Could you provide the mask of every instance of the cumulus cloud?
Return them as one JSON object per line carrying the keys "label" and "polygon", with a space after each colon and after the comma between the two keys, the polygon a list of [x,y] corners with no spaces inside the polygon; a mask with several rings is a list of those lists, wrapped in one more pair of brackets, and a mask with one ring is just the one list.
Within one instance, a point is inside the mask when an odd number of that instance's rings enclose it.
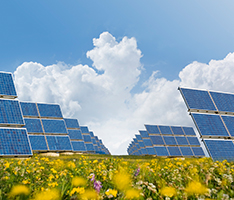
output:
{"label": "cumulus cloud", "polygon": [[179,74],[178,79],[170,81],[165,78],[159,77],[157,71],[152,72],[152,75],[144,82],[142,91],[131,95],[131,90],[138,82],[143,66],[140,61],[142,55],[141,51],[137,48],[137,43],[135,38],[130,38],[124,37],[119,43],[109,32],[104,32],[97,38],[93,39],[94,48],[87,52],[87,57],[93,61],[92,67],[85,65],[70,66],[61,62],[48,66],[44,66],[39,63],[31,62],[26,62],[19,66],[14,73],[15,81],[19,99],[28,101],[60,103],[64,117],[70,117],[77,118],[81,125],[88,125],[89,129],[94,131],[94,134],[101,138],[106,146],[110,150],[112,154],[126,154],[127,146],[139,129],[144,129],[144,124],[179,125],[185,125],[193,126],[192,121],[187,112],[187,109],[177,88],[180,86],[234,92],[233,68],[234,56],[233,52],[229,54],[222,60],[211,60],[208,64],[196,62],[194,62],[184,67]]}

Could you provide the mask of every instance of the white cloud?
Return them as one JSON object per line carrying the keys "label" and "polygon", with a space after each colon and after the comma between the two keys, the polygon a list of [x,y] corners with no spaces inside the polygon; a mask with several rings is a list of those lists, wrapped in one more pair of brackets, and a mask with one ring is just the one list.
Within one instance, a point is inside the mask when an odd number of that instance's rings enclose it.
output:
{"label": "white cloud", "polygon": [[142,56],[141,52],[137,47],[136,39],[124,37],[119,43],[109,32],[103,32],[98,39],[93,39],[94,48],[87,52],[87,57],[93,61],[93,68],[86,65],[69,66],[63,63],[59,63],[49,66],[44,66],[38,63],[26,62],[17,68],[14,74],[18,95],[20,100],[27,100],[39,102],[55,102],[60,104],[65,117],[73,117],[78,119],[81,125],[88,125],[89,129],[94,131],[95,135],[102,139],[107,148],[109,148],[112,154],[126,154],[126,150],[127,146],[139,129],[144,129],[144,124],[185,125],[193,126],[192,121],[187,112],[187,109],[177,88],[180,86],[234,92],[234,81],[232,77],[234,76],[234,54],[229,54],[222,60],[217,61],[213,60],[208,64],[194,62],[182,69],[177,80],[170,81],[165,78],[161,78],[157,77],[157,71],[153,72],[151,76],[143,85],[143,91],[132,95],[130,91],[136,85],[139,80],[139,76],[143,67],[140,61]]}

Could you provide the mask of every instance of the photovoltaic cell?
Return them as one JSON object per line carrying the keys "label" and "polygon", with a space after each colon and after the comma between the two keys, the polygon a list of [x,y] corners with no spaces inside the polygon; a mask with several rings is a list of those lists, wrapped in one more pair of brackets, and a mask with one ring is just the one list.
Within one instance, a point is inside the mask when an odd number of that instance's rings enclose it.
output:
{"label": "photovoltaic cell", "polygon": [[211,95],[214,101],[216,106],[219,111],[230,112],[234,112],[234,95],[232,94],[222,93],[214,92],[210,92]]}
{"label": "photovoltaic cell", "polygon": [[79,128],[79,124],[77,119],[65,118],[64,119],[65,123],[67,128],[69,129],[70,128]]}
{"label": "photovoltaic cell", "polygon": [[142,155],[147,155],[148,153],[146,149],[145,148],[141,148]]}
{"label": "photovoltaic cell", "polygon": [[142,138],[148,138],[149,136],[147,132],[147,131],[140,130],[139,132]]}
{"label": "photovoltaic cell", "polygon": [[94,148],[92,143],[85,143],[85,144],[87,151],[94,151]]}
{"label": "photovoltaic cell", "polygon": [[22,110],[23,116],[34,117],[38,117],[39,115],[37,110],[36,103],[26,102],[20,102],[20,105]]}
{"label": "photovoltaic cell", "polygon": [[45,133],[52,134],[68,134],[66,129],[64,120],[53,120],[47,119],[43,119],[41,120],[44,128]]}
{"label": "photovoltaic cell", "polygon": [[229,132],[232,137],[234,137],[234,117],[232,116],[225,116],[223,115],[221,116]]}
{"label": "photovoltaic cell", "polygon": [[203,149],[200,147],[192,147],[192,150],[195,156],[205,156]]}
{"label": "photovoltaic cell", "polygon": [[97,143],[95,139],[93,137],[92,139],[92,143],[95,145],[97,145]]}
{"label": "photovoltaic cell", "polygon": [[72,148],[69,137],[67,136],[60,136],[48,135],[50,136],[46,136],[49,148],[52,151],[72,151]]}
{"label": "photovoltaic cell", "polygon": [[180,147],[180,149],[182,153],[183,156],[193,156],[193,153],[190,147]]}
{"label": "photovoltaic cell", "polygon": [[159,130],[157,126],[158,125],[145,125],[145,127],[148,133],[151,134],[160,134]]}
{"label": "photovoltaic cell", "polygon": [[155,151],[156,151],[156,155],[159,156],[169,156],[168,152],[166,147],[154,147]]}
{"label": "photovoltaic cell", "polygon": [[139,144],[141,148],[144,148],[145,146],[143,142],[142,141],[138,141]]}
{"label": "photovoltaic cell", "polygon": [[212,101],[208,92],[208,91],[197,90],[191,89],[180,88],[180,90],[188,108],[188,109],[207,110],[213,111],[217,111],[217,110],[214,105]]}
{"label": "photovoltaic cell", "polygon": [[190,145],[193,145],[200,146],[200,143],[198,139],[196,138],[198,137],[187,137],[188,140]]}
{"label": "photovoltaic cell", "polygon": [[164,140],[163,142],[162,136],[158,135],[152,135],[154,136],[150,135],[150,138],[154,146],[155,145],[164,145]]}
{"label": "photovoltaic cell", "polygon": [[74,151],[82,152],[87,151],[85,146],[84,141],[71,141],[73,148]]}
{"label": "photovoltaic cell", "polygon": [[193,128],[191,127],[183,127],[183,129],[185,133],[185,135],[186,135],[189,136],[187,135],[192,136],[196,136],[196,135]]}
{"label": "photovoltaic cell", "polygon": [[169,152],[170,156],[181,156],[181,151],[180,153],[179,147],[167,147]]}
{"label": "photovoltaic cell", "polygon": [[201,135],[202,136],[224,136],[228,137],[229,135],[225,128],[223,123],[219,115],[216,115],[200,114],[193,113],[191,114],[196,124]]}
{"label": "photovoltaic cell", "polygon": [[84,141],[85,142],[92,142],[90,135],[83,135]]}
{"label": "photovoltaic cell", "polygon": [[13,81],[12,74],[10,73],[6,73],[0,72],[0,95],[4,95],[9,96],[17,97],[17,96],[14,83]]}
{"label": "photovoltaic cell", "polygon": [[148,147],[149,146],[153,146],[151,140],[149,139],[143,138],[143,141],[146,147],[147,146]]}
{"label": "photovoltaic cell", "polygon": [[37,103],[38,108],[40,116],[43,118],[45,117],[48,118],[46,117],[55,118],[63,118],[61,110],[59,105],[57,104],[47,104]]}
{"label": "photovoltaic cell", "polygon": [[172,131],[174,134],[175,135],[184,135],[184,133],[181,127],[171,126]]}
{"label": "photovoltaic cell", "polygon": [[29,135],[29,139],[31,144],[32,150],[37,151],[47,151],[48,149],[46,142],[45,137],[44,135]]}
{"label": "photovoltaic cell", "polygon": [[43,134],[43,131],[40,119],[33,119],[25,118],[24,121],[25,119],[25,124],[24,128],[26,128],[28,133],[39,133]]}
{"label": "photovoltaic cell", "polygon": [[19,103],[19,101],[15,100],[6,100],[0,99],[0,124],[23,125],[24,125],[24,121],[22,115]]}
{"label": "photovoltaic cell", "polygon": [[177,145],[176,141],[174,137],[175,136],[165,136],[163,137],[166,145]]}
{"label": "photovoltaic cell", "polygon": [[175,137],[178,145],[180,146],[181,144],[181,146],[184,145],[189,145],[187,140],[186,137],[181,136],[177,136]]}
{"label": "photovoltaic cell", "polygon": [[80,130],[69,130],[68,128],[68,133],[71,140],[83,140],[83,138],[82,134]]}
{"label": "photovoltaic cell", "polygon": [[80,129],[82,133],[89,133],[89,130],[87,126],[80,126]]}
{"label": "photovoltaic cell", "polygon": [[32,155],[31,145],[30,144],[29,139],[27,134],[26,129],[6,128],[1,128],[0,131],[0,155],[5,156],[14,156],[25,155],[29,156]]}
{"label": "photovoltaic cell", "polygon": [[162,134],[168,134],[172,135],[172,134],[171,130],[169,126],[160,126],[162,125],[158,126]]}
{"label": "photovoltaic cell", "polygon": [[94,134],[91,130],[89,133],[92,139],[94,136]]}
{"label": "photovoltaic cell", "polygon": [[153,147],[146,147],[146,149],[148,153],[148,155],[156,155],[156,153]]}
{"label": "photovoltaic cell", "polygon": [[141,136],[136,134],[135,136],[137,140],[142,140],[142,137]]}

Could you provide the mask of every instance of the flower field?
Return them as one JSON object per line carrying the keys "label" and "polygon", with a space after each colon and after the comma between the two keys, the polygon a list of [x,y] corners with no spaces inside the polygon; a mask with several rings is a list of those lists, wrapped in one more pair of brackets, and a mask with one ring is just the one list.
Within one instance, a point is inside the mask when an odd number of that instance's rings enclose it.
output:
{"label": "flower field", "polygon": [[234,199],[234,162],[230,163],[226,161],[220,162],[214,162],[208,158],[195,159],[163,158],[121,156],[123,157],[113,156],[81,155],[54,157],[44,157],[36,155],[31,158],[25,159],[18,159],[0,158],[0,199],[21,199],[50,200],[65,199],[69,200],[84,199],[147,199],[147,200],[156,199]]}

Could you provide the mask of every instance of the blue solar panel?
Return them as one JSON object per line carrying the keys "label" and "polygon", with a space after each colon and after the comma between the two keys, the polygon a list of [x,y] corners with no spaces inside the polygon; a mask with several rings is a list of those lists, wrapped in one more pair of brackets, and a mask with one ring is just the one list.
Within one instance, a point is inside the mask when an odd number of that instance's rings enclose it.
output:
{"label": "blue solar panel", "polygon": [[232,94],[222,93],[214,92],[210,92],[211,95],[216,105],[218,110],[221,111],[230,112],[234,112],[234,95]]}
{"label": "blue solar panel", "polygon": [[145,147],[144,142],[140,141],[138,141],[139,144],[141,148]]}
{"label": "blue solar panel", "polygon": [[40,116],[43,118],[44,117],[59,118],[63,118],[61,110],[59,105],[57,104],[47,104],[37,103],[38,108]]}
{"label": "blue solar panel", "polygon": [[22,115],[19,103],[17,100],[6,100],[0,99],[0,124],[11,124],[20,125],[24,125],[24,121]]}
{"label": "blue solar panel", "polygon": [[193,153],[190,147],[180,147],[180,149],[182,153],[183,156],[193,156]]}
{"label": "blue solar panel", "polygon": [[85,144],[87,151],[94,151],[94,148],[92,143],[85,143]]}
{"label": "blue solar panel", "polygon": [[92,137],[92,142],[95,146],[97,144],[96,140],[93,138]]}
{"label": "blue solar panel", "polygon": [[187,137],[188,140],[190,145],[193,145],[200,146],[200,143],[198,139],[196,138],[198,137]]}
{"label": "blue solar panel", "polygon": [[156,135],[152,135],[154,136],[150,135],[150,138],[154,146],[155,145],[164,145],[164,140],[163,142],[162,136]]}
{"label": "blue solar panel", "polygon": [[89,130],[87,126],[80,126],[80,129],[82,133],[89,133]]}
{"label": "blue solar panel", "polygon": [[36,105],[36,103],[26,102],[20,102],[21,107],[23,115],[24,116],[37,117],[39,116],[38,111]]}
{"label": "blue solar panel", "polygon": [[139,132],[142,138],[148,138],[149,136],[147,132],[148,131],[144,131],[140,130]]}
{"label": "blue solar panel", "polygon": [[191,114],[198,128],[201,135],[202,136],[224,136],[228,137],[229,135],[225,128],[225,127],[219,115],[216,115],[200,114],[193,113]]}
{"label": "blue solar panel", "polygon": [[65,123],[67,128],[79,128],[79,124],[77,119],[64,118]]}
{"label": "blue solar panel", "polygon": [[83,135],[84,141],[85,142],[92,142],[91,137],[90,135]]}
{"label": "blue solar panel", "polygon": [[28,155],[26,156],[32,155],[31,145],[30,144],[29,139],[27,134],[26,129],[6,128],[1,128],[0,131],[0,155],[4,156],[4,155],[9,156]]}
{"label": "blue solar panel", "polygon": [[137,140],[142,140],[142,137],[141,136],[136,134],[135,136]]}
{"label": "blue solar panel", "polygon": [[181,153],[179,147],[167,147],[169,152],[170,156],[181,156]]}
{"label": "blue solar panel", "polygon": [[148,153],[148,155],[156,155],[156,153],[153,147],[146,147],[146,149]]}
{"label": "blue solar panel", "polygon": [[172,134],[171,130],[169,126],[158,126],[162,134],[170,134],[171,135]]}
{"label": "blue solar panel", "polygon": [[200,147],[192,147],[192,149],[195,157],[196,156],[205,156],[203,149]]}
{"label": "blue solar panel", "polygon": [[221,116],[229,132],[232,137],[234,137],[234,117],[232,116],[222,116],[224,115]]}
{"label": "blue solar panel", "polygon": [[9,96],[17,97],[17,96],[14,83],[13,81],[12,74],[10,73],[6,73],[0,72],[0,95],[4,95]]}
{"label": "blue solar panel", "polygon": [[185,135],[191,135],[196,136],[196,135],[193,128],[191,127],[183,127],[183,129],[185,133]]}
{"label": "blue solar panel", "polygon": [[26,128],[28,133],[42,133],[43,135],[43,131],[40,119],[31,119],[25,118],[24,121],[25,119],[25,124],[24,128]]}
{"label": "blue solar panel", "polygon": [[68,128],[68,133],[71,140],[83,140],[83,138],[82,134],[80,130],[69,130]]}
{"label": "blue solar panel", "polygon": [[163,137],[166,145],[177,145],[176,141],[174,136],[165,136]]}
{"label": "blue solar panel", "polygon": [[53,120],[47,119],[43,119],[41,120],[44,128],[45,133],[58,134],[67,134],[67,129],[66,129],[64,120]]}
{"label": "blue solar panel", "polygon": [[186,137],[181,136],[177,136],[175,137],[178,145],[189,145],[187,140]]}
{"label": "blue solar panel", "polygon": [[89,133],[92,139],[93,137],[94,139],[94,134],[91,130]]}
{"label": "blue solar panel", "polygon": [[216,109],[212,101],[208,92],[208,91],[197,90],[191,89],[180,88],[180,90],[188,108],[188,109],[207,110],[216,111]]}
{"label": "blue solar panel", "polygon": [[151,140],[146,138],[145,140],[143,137],[143,141],[146,147],[147,146],[153,146]]}
{"label": "blue solar panel", "polygon": [[168,152],[166,147],[154,147],[155,151],[156,151],[156,155],[159,156],[169,156]]}
{"label": "blue solar panel", "polygon": [[184,133],[181,127],[171,126],[172,132],[173,130],[174,135],[184,135]]}
{"label": "blue solar panel", "polygon": [[145,125],[146,129],[149,134],[160,134],[159,130],[157,126],[158,125]]}
{"label": "blue solar panel", "polygon": [[48,135],[50,136],[46,136],[46,137],[48,144],[50,150],[53,151],[72,151],[72,148],[69,137],[67,136],[60,136]]}
{"label": "blue solar panel", "polygon": [[86,147],[84,143],[84,141],[71,141],[73,148],[74,151],[82,152],[86,151]]}
{"label": "blue solar panel", "polygon": [[46,142],[45,137],[44,135],[29,135],[29,139],[31,144],[32,150],[37,151],[47,151],[48,149]]}

